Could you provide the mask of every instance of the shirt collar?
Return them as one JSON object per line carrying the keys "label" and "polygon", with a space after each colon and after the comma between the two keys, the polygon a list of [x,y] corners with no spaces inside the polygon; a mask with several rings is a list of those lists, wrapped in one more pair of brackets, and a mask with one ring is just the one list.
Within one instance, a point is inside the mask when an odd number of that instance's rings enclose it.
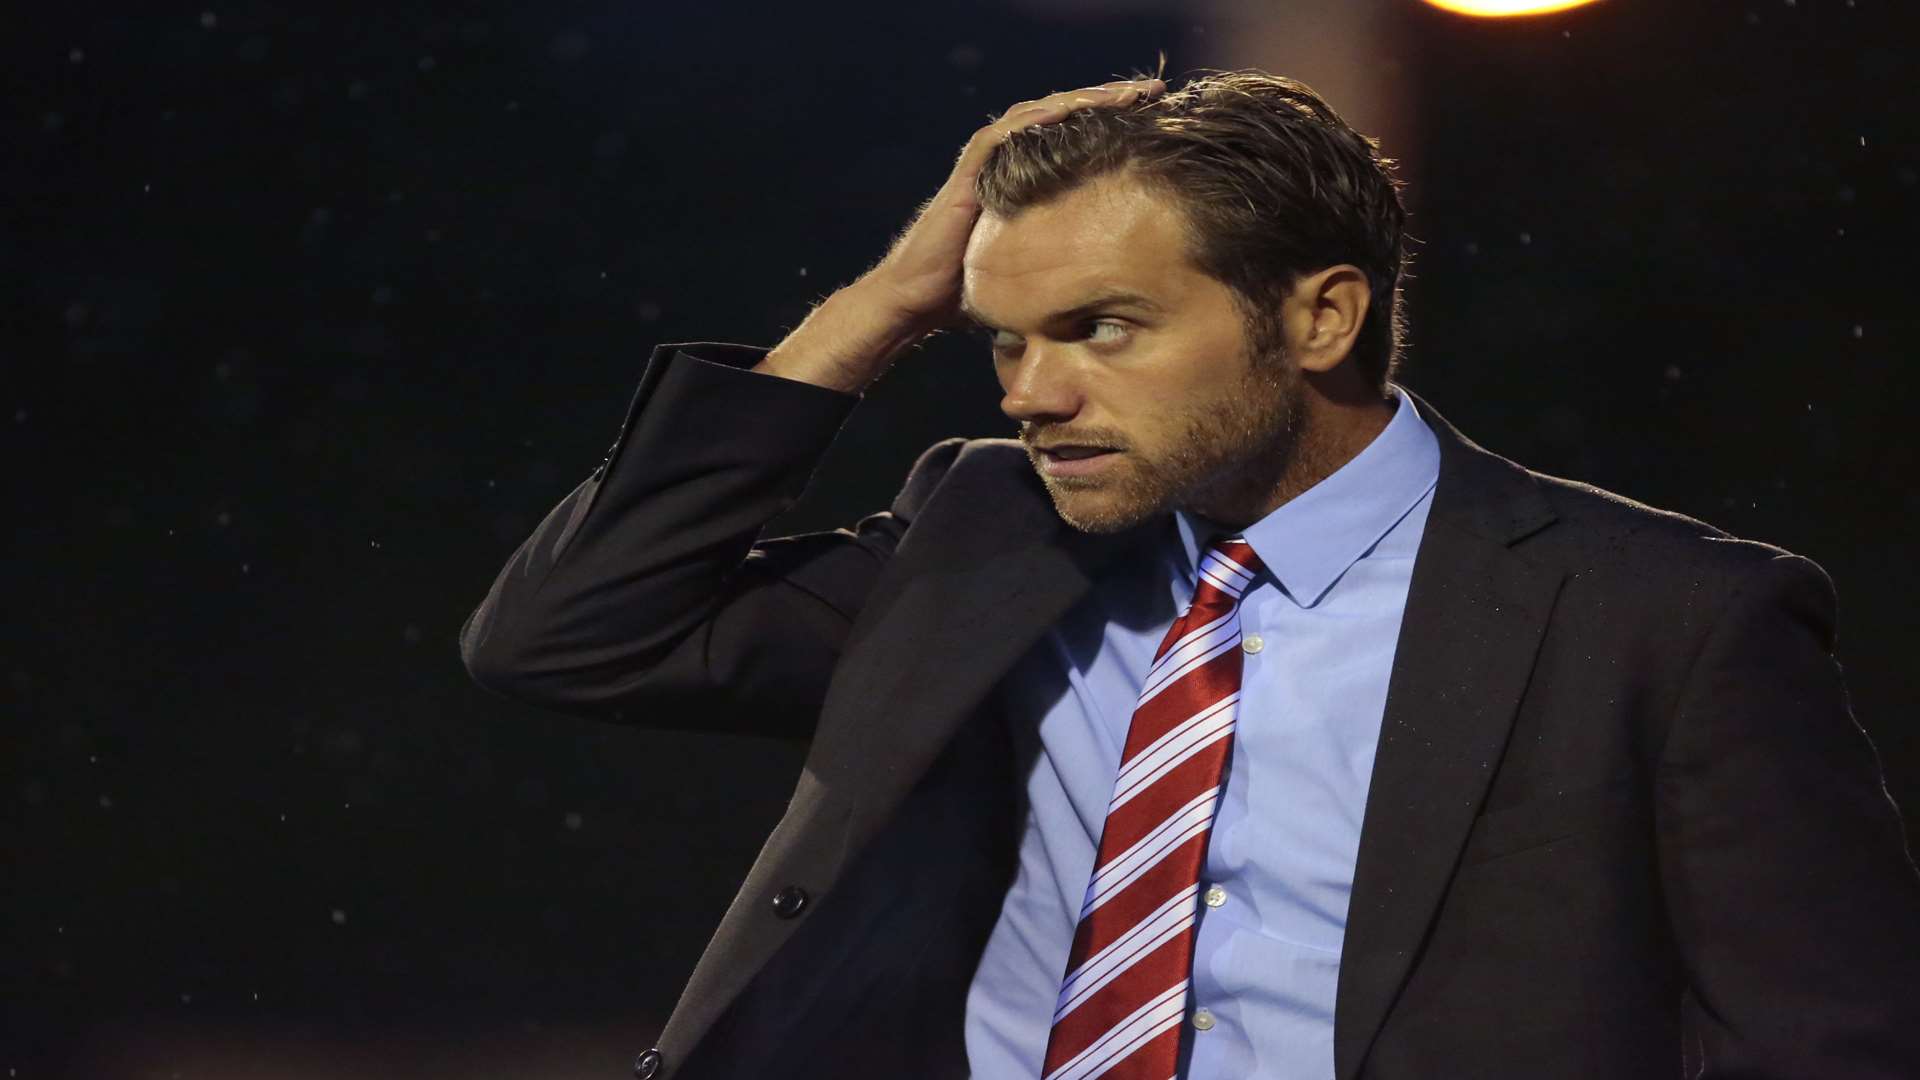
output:
{"label": "shirt collar", "polygon": [[[1398,523],[1436,485],[1440,452],[1435,434],[1397,384],[1389,383],[1398,402],[1388,425],[1366,448],[1330,475],[1241,532],[1283,592],[1302,607],[1314,607],[1326,590]],[[1174,511],[1179,541],[1175,561],[1188,596],[1194,587],[1196,565],[1205,542],[1225,533],[1218,525],[1181,509]]]}

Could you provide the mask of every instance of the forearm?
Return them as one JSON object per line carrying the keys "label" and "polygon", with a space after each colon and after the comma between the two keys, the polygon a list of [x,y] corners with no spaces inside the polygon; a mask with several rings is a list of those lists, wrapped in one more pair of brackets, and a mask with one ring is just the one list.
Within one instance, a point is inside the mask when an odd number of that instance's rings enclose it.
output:
{"label": "forearm", "polygon": [[740,566],[767,522],[793,505],[858,398],[755,376],[746,366],[758,350],[734,346],[689,346],[726,361],[715,365],[664,345],[655,351],[607,463],[554,507],[508,561],[461,632],[462,657],[477,682],[513,696],[552,702],[605,692],[598,684],[641,675],[714,614],[726,576]]}
{"label": "forearm", "polygon": [[925,336],[926,331],[893,311],[873,284],[858,281],[834,293],[813,309],[803,321],[752,370],[847,393],[861,394],[888,369],[898,356]]}

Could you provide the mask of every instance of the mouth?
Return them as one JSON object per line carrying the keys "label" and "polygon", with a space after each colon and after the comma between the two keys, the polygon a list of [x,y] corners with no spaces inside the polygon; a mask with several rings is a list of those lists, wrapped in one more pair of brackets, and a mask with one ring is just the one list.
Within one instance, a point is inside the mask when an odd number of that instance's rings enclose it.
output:
{"label": "mouth", "polygon": [[1096,455],[1101,453],[1114,452],[1112,448],[1088,445],[1066,444],[1058,444],[1051,447],[1040,448],[1042,453],[1066,460],[1075,460]]}
{"label": "mouth", "polygon": [[1120,455],[1121,451],[1103,447],[1061,445],[1056,447],[1039,449],[1039,453],[1043,470],[1049,475],[1056,476],[1086,475],[1100,470]]}

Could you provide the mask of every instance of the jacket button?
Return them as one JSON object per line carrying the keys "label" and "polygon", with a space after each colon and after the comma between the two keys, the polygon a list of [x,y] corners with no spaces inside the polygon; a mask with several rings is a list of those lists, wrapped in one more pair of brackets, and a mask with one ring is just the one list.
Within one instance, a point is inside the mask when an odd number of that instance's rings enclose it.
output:
{"label": "jacket button", "polygon": [[792,884],[778,891],[772,902],[775,913],[782,918],[792,918],[798,915],[808,903],[809,895],[804,889]]}
{"label": "jacket button", "polygon": [[657,1048],[650,1048],[638,1056],[633,1067],[633,1075],[640,1080],[650,1080],[659,1072],[662,1062],[662,1056]]}

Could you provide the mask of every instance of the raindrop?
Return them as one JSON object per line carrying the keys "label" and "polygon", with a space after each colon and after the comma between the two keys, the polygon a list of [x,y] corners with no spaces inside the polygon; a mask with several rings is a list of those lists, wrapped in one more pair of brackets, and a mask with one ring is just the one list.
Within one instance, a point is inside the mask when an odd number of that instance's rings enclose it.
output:
{"label": "raindrop", "polygon": [[437,63],[435,58],[431,55],[425,55],[420,58],[417,64],[418,69],[422,72],[430,72],[435,68]]}
{"label": "raindrop", "polygon": [[1861,339],[1864,335],[1864,327],[1860,324],[1855,324],[1852,328],[1852,336],[1856,339]]}
{"label": "raindrop", "polygon": [[336,925],[344,925],[347,920],[347,916],[344,910],[336,908],[331,910],[331,921]]}
{"label": "raindrop", "polygon": [[550,40],[548,47],[548,55],[556,61],[567,62],[576,60],[585,55],[591,48],[591,42],[585,34],[577,30],[568,30],[560,33]]}
{"label": "raindrop", "polygon": [[201,13],[199,17],[199,23],[203,28],[212,29],[216,27],[218,22],[217,16],[214,12],[209,10]]}
{"label": "raindrop", "polygon": [[84,62],[85,58],[85,51],[77,47],[70,50],[68,57],[71,63],[78,64]]}
{"label": "raindrop", "polygon": [[803,266],[798,269],[798,276],[803,277],[807,277],[807,268]]}
{"label": "raindrop", "polygon": [[565,815],[563,820],[566,828],[570,830],[577,831],[582,827],[583,821],[583,816],[577,812],[570,812]]}

